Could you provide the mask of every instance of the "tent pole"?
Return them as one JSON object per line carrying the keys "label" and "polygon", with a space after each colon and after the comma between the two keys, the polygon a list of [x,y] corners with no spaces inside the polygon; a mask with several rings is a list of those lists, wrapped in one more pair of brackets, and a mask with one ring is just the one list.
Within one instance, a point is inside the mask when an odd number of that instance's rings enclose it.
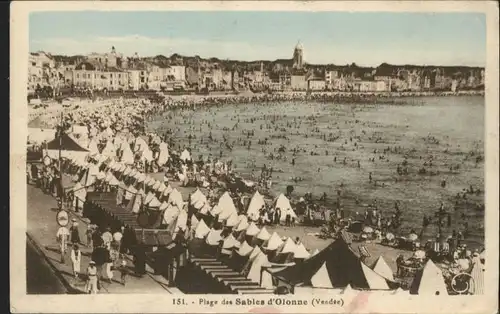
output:
{"label": "tent pole", "polygon": [[[63,113],[61,110],[60,117],[60,123],[59,142],[59,157],[58,161],[59,175],[59,182],[60,188],[62,191],[62,171],[61,164],[62,144],[63,124]],[[64,197],[64,192],[63,195],[59,195],[61,199],[61,203],[63,201]]]}

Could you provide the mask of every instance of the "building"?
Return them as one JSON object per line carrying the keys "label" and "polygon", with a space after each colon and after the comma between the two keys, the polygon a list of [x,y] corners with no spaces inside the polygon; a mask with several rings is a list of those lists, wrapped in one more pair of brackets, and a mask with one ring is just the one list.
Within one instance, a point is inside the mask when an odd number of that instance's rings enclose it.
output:
{"label": "building", "polygon": [[325,71],[325,81],[328,86],[332,86],[335,79],[339,78],[339,72],[335,70],[331,71]]}
{"label": "building", "polygon": [[304,58],[303,53],[304,55],[304,50],[303,46],[299,41],[294,50],[293,57],[293,68],[296,69],[302,69],[304,64]]}
{"label": "building", "polygon": [[293,91],[294,90],[298,91],[301,90],[306,90],[308,86],[305,75],[292,75],[290,78],[290,85]]}
{"label": "building", "polygon": [[361,92],[384,92],[389,91],[389,87],[387,83],[385,81],[367,80],[356,80],[351,82],[352,91]]}
{"label": "building", "polygon": [[131,68],[127,69],[128,77],[128,88],[133,90],[148,89],[149,89],[148,82],[149,84],[149,76],[150,78],[149,72],[147,68],[144,64],[138,64]]}
{"label": "building", "polygon": [[39,52],[29,54],[28,65],[28,85],[27,87],[29,92],[34,92],[38,87],[51,86],[58,85],[60,81],[64,82],[64,74],[60,75],[59,71],[55,67],[56,63],[53,57],[49,54],[42,51],[37,51]]}
{"label": "building", "polygon": [[123,58],[122,54],[116,52],[114,45],[109,53],[92,53],[88,55],[87,56],[87,60],[93,63],[98,63],[105,66],[110,67],[122,67],[121,62]]}
{"label": "building", "polygon": [[90,62],[83,62],[76,66],[73,72],[73,83],[75,87],[96,89],[101,90],[122,90],[127,89],[128,81],[128,73],[115,67],[110,67],[104,68]]}
{"label": "building", "polygon": [[319,79],[310,79],[308,82],[308,90],[313,91],[321,91],[325,90],[326,86],[326,84],[325,80]]}
{"label": "building", "polygon": [[174,66],[170,66],[168,69],[168,74],[166,75],[173,75],[176,81],[186,81],[186,73],[185,66],[175,65]]}
{"label": "building", "polygon": [[346,91],[347,89],[347,84],[346,80],[342,75],[341,77],[334,79],[333,80],[331,86],[332,89],[336,91]]}

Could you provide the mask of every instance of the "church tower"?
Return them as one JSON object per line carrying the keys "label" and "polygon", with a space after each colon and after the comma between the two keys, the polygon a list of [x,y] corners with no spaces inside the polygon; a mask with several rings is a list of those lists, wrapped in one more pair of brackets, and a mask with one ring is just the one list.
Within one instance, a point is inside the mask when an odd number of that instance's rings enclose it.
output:
{"label": "church tower", "polygon": [[296,69],[302,69],[303,67],[304,60],[303,59],[303,50],[304,50],[303,46],[299,40],[294,50],[293,59],[293,68]]}

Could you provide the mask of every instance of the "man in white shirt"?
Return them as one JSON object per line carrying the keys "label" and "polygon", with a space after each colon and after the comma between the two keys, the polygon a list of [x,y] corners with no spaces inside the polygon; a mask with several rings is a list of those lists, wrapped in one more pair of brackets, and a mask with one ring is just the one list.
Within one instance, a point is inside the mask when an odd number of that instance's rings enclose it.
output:
{"label": "man in white shirt", "polygon": [[56,236],[56,238],[60,245],[61,260],[61,264],[65,262],[65,256],[67,245],[68,240],[69,242],[69,234],[70,236],[69,230],[65,227],[63,226],[58,229]]}

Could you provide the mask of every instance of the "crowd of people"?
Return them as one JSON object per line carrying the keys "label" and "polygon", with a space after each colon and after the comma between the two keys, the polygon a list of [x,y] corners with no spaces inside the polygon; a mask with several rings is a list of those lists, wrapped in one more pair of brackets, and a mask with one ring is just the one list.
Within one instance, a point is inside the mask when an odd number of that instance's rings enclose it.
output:
{"label": "crowd of people", "polygon": [[[243,204],[242,190],[265,190],[270,192],[273,178],[280,179],[279,175],[284,169],[274,169],[265,165],[262,170],[260,176],[252,176],[253,181],[245,180],[236,173],[234,164],[231,160],[222,162],[223,150],[231,150],[237,145],[251,149],[254,132],[242,129],[244,137],[234,140],[225,137],[218,139],[210,133],[206,139],[189,135],[188,143],[176,142],[173,135],[177,130],[169,129],[156,133],[148,131],[146,127],[148,121],[159,115],[170,115],[180,108],[180,116],[197,107],[222,106],[235,103],[276,102],[289,100],[336,101],[346,102],[345,97],[351,97],[355,103],[361,102],[353,96],[321,93],[312,95],[300,94],[266,94],[251,96],[238,96],[173,99],[165,98],[158,100],[116,100],[111,105],[90,110],[81,110],[64,115],[62,123],[69,130],[76,125],[87,126],[87,134],[78,134],[80,142],[95,143],[88,145],[91,154],[105,150],[110,142],[117,147],[121,146],[116,141],[118,134],[130,134],[129,138],[122,141],[129,142],[142,138],[149,151],[131,151],[131,164],[135,169],[148,173],[164,172],[166,176],[173,177],[182,182],[182,186],[196,186],[212,188],[223,181],[227,184],[234,184],[238,187],[233,195],[238,204]],[[327,196],[325,192],[318,200],[313,200],[312,194],[307,192],[297,205],[297,211],[313,220],[314,213],[320,213],[323,220],[337,221],[347,218],[341,201],[342,186],[338,192],[334,210],[327,212]],[[385,218],[375,201],[366,212],[364,216],[356,216],[366,224],[384,232],[396,232],[401,223],[402,211],[400,203],[396,202],[394,213]],[[57,164],[41,168],[33,167],[27,172],[30,179],[38,178],[42,188],[48,192],[63,198],[61,178]],[[112,254],[114,241],[98,241],[98,231],[92,231],[93,252],[93,259],[98,274],[119,262],[119,258]],[[266,147],[272,136],[258,139],[257,143],[269,160],[281,159],[287,161],[293,168],[300,153],[309,153],[298,147],[287,147],[283,144],[271,151]],[[298,222],[296,217],[281,213],[281,209],[263,205],[258,214],[258,222],[264,226],[283,223],[287,226],[293,226]],[[266,121],[260,126],[261,130],[283,129],[288,130],[298,129],[303,121],[286,122],[280,123],[281,115],[260,117]],[[200,155],[198,159],[192,158],[192,151],[185,144],[202,146],[217,144],[220,148],[220,154]],[[401,148],[389,148],[380,152],[375,150],[372,163],[386,160],[390,154],[407,154],[412,153]],[[344,139],[341,149],[359,149],[362,145],[359,135]],[[348,160],[326,150],[323,155],[332,156],[333,162],[345,165],[352,162],[360,169],[360,160]],[[406,160],[397,165],[396,173],[400,176],[408,175],[408,164]],[[320,138],[330,142],[338,140],[333,132],[329,134],[315,134]],[[117,159],[129,158],[127,149],[118,149]],[[375,134],[363,134],[371,141],[383,140]],[[48,124],[54,126],[61,123],[57,117],[48,120]],[[211,130],[213,126],[207,119],[199,125]],[[377,186],[377,180],[370,171],[368,182]],[[423,161],[423,166],[432,167],[432,159]],[[363,96],[367,103],[373,102],[373,95]],[[310,155],[323,154],[319,149],[310,150]],[[109,229],[99,237],[108,239]],[[227,129],[233,131],[238,129],[239,118],[234,127]],[[312,115],[307,123],[314,123],[316,119]],[[294,177],[293,182],[300,182],[302,178]],[[98,192],[103,186],[96,185],[95,188]],[[256,119],[245,122],[256,123]]]}

